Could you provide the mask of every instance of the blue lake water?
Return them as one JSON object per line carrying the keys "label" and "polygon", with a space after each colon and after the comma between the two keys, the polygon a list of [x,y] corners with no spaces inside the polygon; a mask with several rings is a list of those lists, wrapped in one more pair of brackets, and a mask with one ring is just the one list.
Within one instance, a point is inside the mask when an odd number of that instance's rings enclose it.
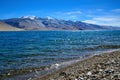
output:
{"label": "blue lake water", "polygon": [[0,75],[4,74],[8,74],[10,70],[17,70],[21,69],[34,68],[45,66],[48,66],[57,63],[72,60],[77,59],[82,56],[89,54],[95,54],[99,51],[106,51],[120,48],[120,31],[118,30],[113,30],[109,31],[106,30],[102,31],[29,31],[11,32],[0,32]]}

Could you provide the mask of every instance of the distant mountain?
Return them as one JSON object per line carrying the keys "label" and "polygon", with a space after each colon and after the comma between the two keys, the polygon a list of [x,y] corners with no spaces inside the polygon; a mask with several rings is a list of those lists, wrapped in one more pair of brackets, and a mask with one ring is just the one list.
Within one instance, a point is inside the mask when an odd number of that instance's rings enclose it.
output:
{"label": "distant mountain", "polygon": [[40,18],[33,16],[24,16],[20,18],[14,18],[2,20],[3,22],[7,24],[15,27],[20,29],[29,30],[97,30],[106,29],[110,30],[115,29],[120,29],[119,27],[105,26],[98,25],[85,23],[80,21],[74,21],[76,22],[68,20],[54,19],[49,17],[47,18]]}

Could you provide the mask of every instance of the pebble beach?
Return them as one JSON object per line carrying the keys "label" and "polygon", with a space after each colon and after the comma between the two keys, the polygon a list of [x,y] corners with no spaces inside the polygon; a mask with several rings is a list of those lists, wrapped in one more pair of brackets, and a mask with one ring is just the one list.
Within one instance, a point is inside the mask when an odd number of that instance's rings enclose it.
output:
{"label": "pebble beach", "polygon": [[117,51],[109,52],[102,53],[104,54],[95,55],[91,57],[86,59],[73,64],[69,66],[54,72],[49,74],[42,77],[36,78],[32,80],[120,80],[120,50]]}

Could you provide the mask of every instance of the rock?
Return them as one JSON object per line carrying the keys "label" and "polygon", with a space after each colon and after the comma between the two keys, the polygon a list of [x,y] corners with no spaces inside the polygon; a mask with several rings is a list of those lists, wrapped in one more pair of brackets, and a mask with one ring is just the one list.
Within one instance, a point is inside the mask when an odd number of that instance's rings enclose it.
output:
{"label": "rock", "polygon": [[32,78],[28,78],[30,79],[26,79],[28,80],[32,80]]}
{"label": "rock", "polygon": [[91,74],[92,76],[92,72],[90,70],[86,75],[90,76]]}
{"label": "rock", "polygon": [[62,72],[58,74],[61,76],[66,76],[67,75],[66,72]]}
{"label": "rock", "polygon": [[40,74],[39,73],[36,69],[35,72],[36,74]]}
{"label": "rock", "polygon": [[7,75],[11,75],[9,72]]}
{"label": "rock", "polygon": [[99,69],[100,72],[104,71],[102,70],[104,69]]}
{"label": "rock", "polygon": [[105,73],[109,75],[112,73],[114,73],[114,69],[111,69],[107,68],[106,70],[105,68]]}
{"label": "rock", "polygon": [[84,78],[82,77],[77,78],[79,79],[75,79],[78,80],[84,80]]}
{"label": "rock", "polygon": [[120,74],[113,74],[115,75],[111,76],[111,79],[118,80],[120,80]]}
{"label": "rock", "polygon": [[75,78],[75,80],[79,80],[77,79]]}
{"label": "rock", "polygon": [[[77,66],[70,68],[72,69],[68,69],[64,71],[62,71],[60,72],[58,77],[60,78],[57,78],[57,77],[53,79],[58,80],[120,80],[120,57],[119,59],[115,59],[118,57],[113,57],[113,54],[111,57],[113,58],[109,58],[109,56],[102,57],[101,61],[97,61],[99,62],[95,61],[95,63],[93,60],[93,62],[91,61],[93,64],[88,63],[89,64],[91,65],[87,65],[87,63],[85,63],[82,64],[82,65],[75,67]],[[83,68],[80,67],[83,66]],[[119,56],[119,55],[115,55],[118,56]],[[120,54],[120,52],[118,53]],[[98,60],[97,58],[96,60]]]}
{"label": "rock", "polygon": [[101,65],[98,64],[97,66],[100,68],[101,68]]}
{"label": "rock", "polygon": [[113,60],[108,61],[107,64],[115,64],[116,63],[115,60],[111,59]]}
{"label": "rock", "polygon": [[93,69],[92,72],[94,74],[98,74],[99,72],[99,70]]}

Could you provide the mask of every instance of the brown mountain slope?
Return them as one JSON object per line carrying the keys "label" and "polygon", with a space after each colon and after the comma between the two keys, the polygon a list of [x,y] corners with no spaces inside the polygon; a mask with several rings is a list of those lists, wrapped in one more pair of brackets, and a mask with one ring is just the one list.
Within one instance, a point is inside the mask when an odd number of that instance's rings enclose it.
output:
{"label": "brown mountain slope", "polygon": [[37,17],[33,19],[33,17],[31,20],[31,17],[27,17],[27,18],[22,17],[20,18],[13,18],[2,20],[3,22],[7,24],[15,27],[18,28],[26,30],[120,30],[120,27],[105,26],[101,25],[94,24],[90,24],[79,21],[64,20],[60,19],[55,19],[41,18]]}
{"label": "brown mountain slope", "polygon": [[0,22],[0,31],[19,31],[24,29],[20,29],[7,24],[2,22]]}

